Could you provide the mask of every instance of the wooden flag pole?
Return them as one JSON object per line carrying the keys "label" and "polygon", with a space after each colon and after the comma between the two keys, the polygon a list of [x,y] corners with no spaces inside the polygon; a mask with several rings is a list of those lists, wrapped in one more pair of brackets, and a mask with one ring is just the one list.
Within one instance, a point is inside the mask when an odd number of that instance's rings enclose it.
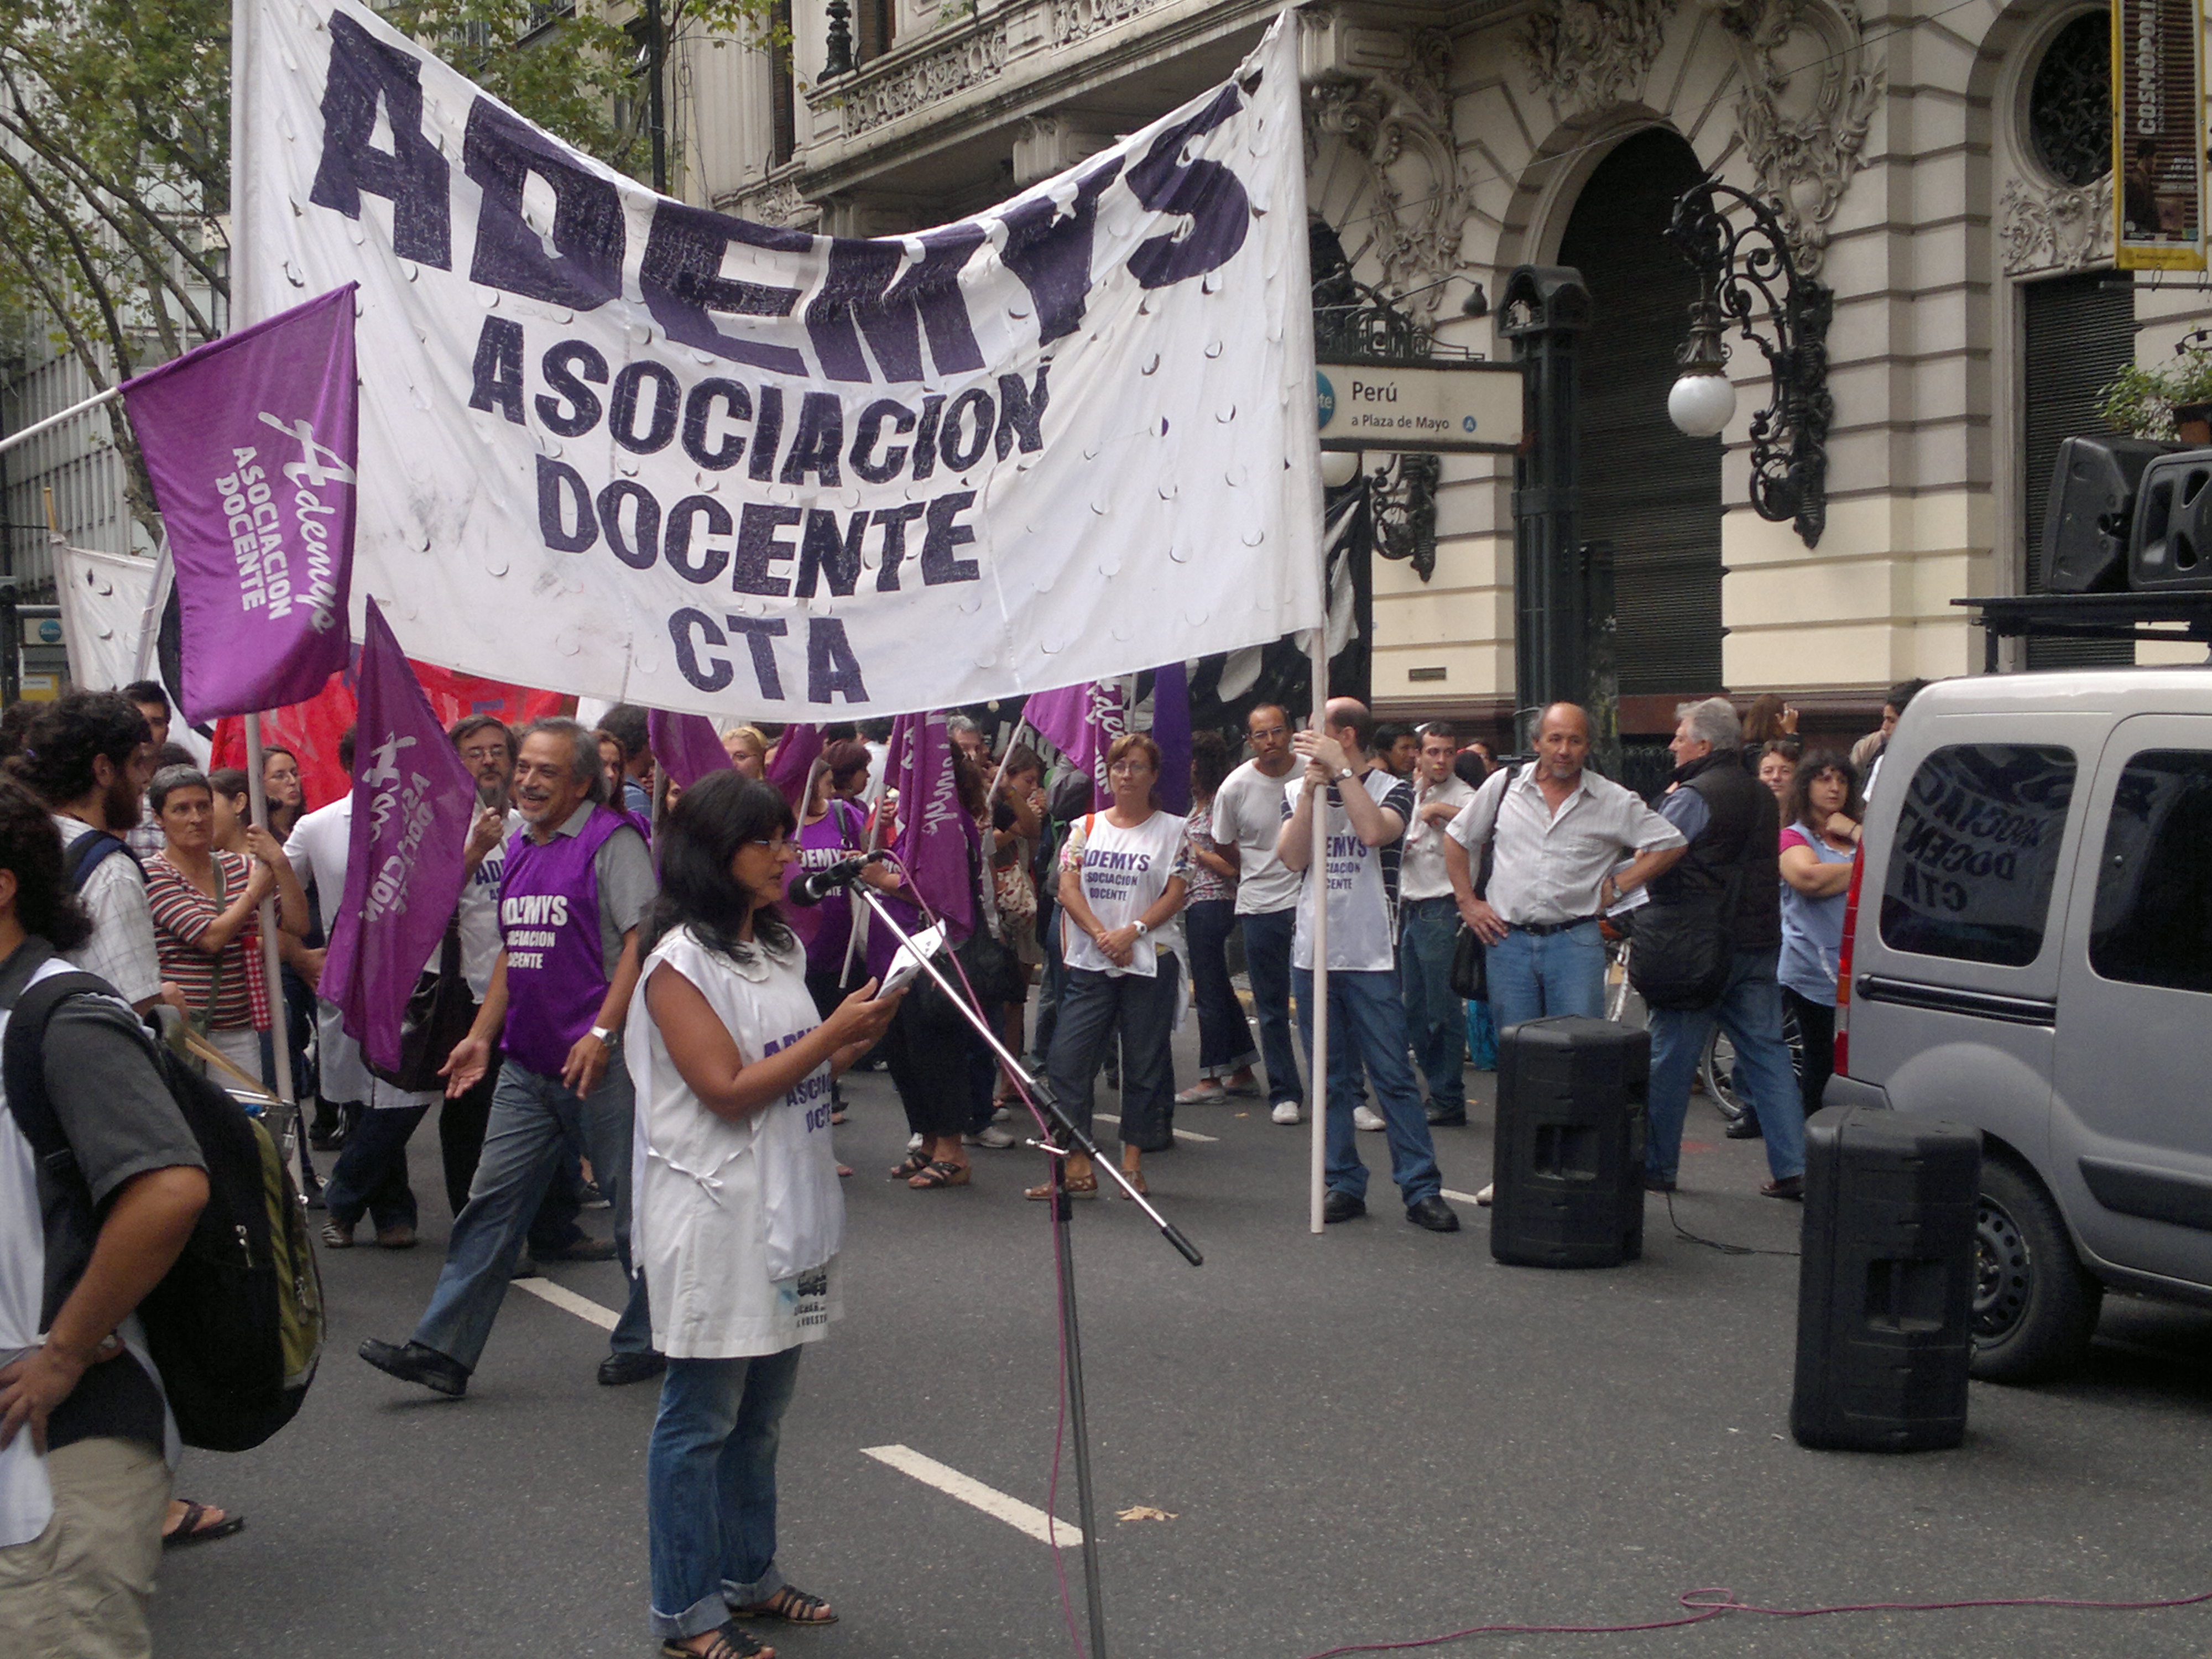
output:
{"label": "wooden flag pole", "polygon": [[[288,1155],[296,1150],[300,1161],[297,1167],[304,1192],[307,1178],[304,1136],[299,1133],[299,1112],[291,1067],[289,1022],[283,996],[277,936],[276,899],[273,892],[262,900],[258,911],[263,969],[274,1026],[271,1046],[275,1075],[271,1082],[285,1114],[278,1134],[293,1134],[295,1145],[287,1148]],[[264,759],[260,714],[257,712],[245,715],[250,815],[252,822],[265,831],[270,830],[264,773]]]}

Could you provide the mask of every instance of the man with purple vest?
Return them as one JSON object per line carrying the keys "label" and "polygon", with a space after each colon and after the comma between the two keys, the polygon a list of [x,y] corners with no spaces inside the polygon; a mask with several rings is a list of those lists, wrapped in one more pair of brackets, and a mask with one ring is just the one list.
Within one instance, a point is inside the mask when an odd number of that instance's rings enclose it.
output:
{"label": "man with purple vest", "polygon": [[462,1094],[483,1075],[495,1035],[505,1047],[479,1164],[430,1304],[404,1347],[371,1338],[359,1350],[363,1359],[392,1375],[456,1397],[465,1392],[508,1285],[510,1267],[564,1148],[583,1152],[612,1206],[615,1237],[630,1293],[597,1376],[612,1386],[658,1376],[666,1362],[651,1348],[645,1279],[633,1272],[629,1249],[634,1096],[628,1068],[614,1053],[640,970],[638,931],[655,898],[654,874],[643,838],[605,800],[607,787],[594,734],[574,720],[549,719],[524,728],[517,752],[512,798],[525,823],[507,847],[499,915],[502,945],[477,1018],[446,1066],[449,1096]]}

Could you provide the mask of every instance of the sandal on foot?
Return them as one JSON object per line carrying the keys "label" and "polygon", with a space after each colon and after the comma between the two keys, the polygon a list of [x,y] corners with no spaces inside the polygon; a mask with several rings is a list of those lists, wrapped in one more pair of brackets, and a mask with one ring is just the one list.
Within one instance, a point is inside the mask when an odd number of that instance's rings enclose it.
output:
{"label": "sandal on foot", "polygon": [[836,1622],[838,1617],[824,1600],[787,1583],[765,1601],[734,1609],[739,1617],[775,1620],[794,1625],[826,1625]]}
{"label": "sandal on foot", "polygon": [[1178,1105],[1191,1105],[1219,1102],[1227,1097],[1227,1091],[1219,1084],[1209,1081],[1198,1084],[1175,1095],[1174,1103]]}
{"label": "sandal on foot", "polygon": [[1123,1177],[1139,1195],[1149,1196],[1149,1189],[1142,1169],[1135,1170],[1124,1169],[1121,1172]]}
{"label": "sandal on foot", "polygon": [[184,1500],[185,1507],[177,1526],[163,1534],[162,1548],[167,1549],[182,1547],[223,1538],[240,1531],[246,1523],[244,1515],[227,1512],[221,1520],[210,1522],[207,1517],[218,1512],[216,1507],[190,1500]]}
{"label": "sandal on foot", "polygon": [[928,1168],[933,1160],[927,1152],[915,1152],[909,1153],[902,1162],[891,1171],[890,1178],[894,1180],[908,1180]]}
{"label": "sandal on foot", "polygon": [[969,1185],[971,1176],[969,1166],[945,1160],[938,1160],[928,1163],[908,1181],[909,1188],[917,1191]]}
{"label": "sandal on foot", "polygon": [[765,1645],[732,1620],[716,1629],[714,1640],[705,1650],[693,1650],[682,1639],[665,1639],[659,1651],[664,1659],[774,1659],[775,1649]]}
{"label": "sandal on foot", "polygon": [[[1079,1176],[1070,1176],[1066,1178],[1066,1188],[1071,1197],[1095,1197],[1099,1190],[1095,1173]],[[1024,1198],[1033,1201],[1048,1201],[1053,1194],[1052,1183],[1048,1182],[1024,1189]]]}

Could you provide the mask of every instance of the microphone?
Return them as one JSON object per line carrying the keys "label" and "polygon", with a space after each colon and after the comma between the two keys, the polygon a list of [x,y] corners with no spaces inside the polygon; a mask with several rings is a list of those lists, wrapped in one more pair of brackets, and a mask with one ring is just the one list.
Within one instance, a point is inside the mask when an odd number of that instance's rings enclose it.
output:
{"label": "microphone", "polygon": [[866,866],[884,861],[889,854],[880,850],[843,860],[824,869],[805,874],[792,883],[787,890],[787,896],[793,904],[804,907],[817,905],[833,892],[847,888],[859,880]]}

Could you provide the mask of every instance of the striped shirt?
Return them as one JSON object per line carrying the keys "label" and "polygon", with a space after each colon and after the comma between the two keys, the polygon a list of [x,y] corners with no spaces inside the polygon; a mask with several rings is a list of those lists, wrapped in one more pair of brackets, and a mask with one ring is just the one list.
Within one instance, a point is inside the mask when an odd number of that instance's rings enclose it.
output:
{"label": "striped shirt", "polygon": [[163,854],[147,865],[148,891],[163,977],[178,984],[191,1010],[205,1014],[211,994],[216,999],[209,1025],[216,1030],[270,1030],[270,1012],[262,969],[258,915],[252,916],[217,957],[210,955],[198,942],[247,884],[251,870],[245,856],[217,848],[213,854],[222,901],[200,890]]}

